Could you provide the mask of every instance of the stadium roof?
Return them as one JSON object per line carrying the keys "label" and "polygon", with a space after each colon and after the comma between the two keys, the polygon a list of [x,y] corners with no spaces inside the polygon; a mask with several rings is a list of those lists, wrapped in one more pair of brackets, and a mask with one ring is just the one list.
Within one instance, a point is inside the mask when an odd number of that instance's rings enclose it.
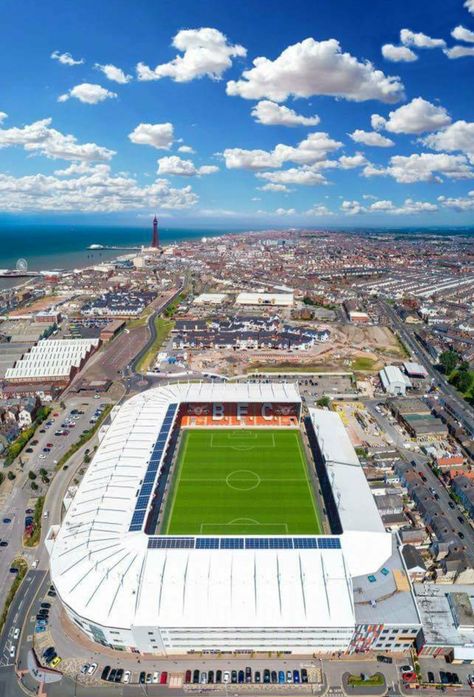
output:
{"label": "stadium roof", "polygon": [[385,532],[384,526],[358,458],[341,419],[337,413],[322,409],[310,409],[310,416],[326,466],[343,531]]}

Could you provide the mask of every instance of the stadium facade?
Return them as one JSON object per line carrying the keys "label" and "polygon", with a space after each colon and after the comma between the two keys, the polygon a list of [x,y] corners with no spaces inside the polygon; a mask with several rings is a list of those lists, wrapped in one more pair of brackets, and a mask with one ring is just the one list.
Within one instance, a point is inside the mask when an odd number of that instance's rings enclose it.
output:
{"label": "stadium facade", "polygon": [[[301,654],[367,651],[371,649],[400,652],[412,645],[421,627],[418,612],[396,537],[386,532],[358,459],[338,414],[315,408],[301,424],[302,403],[296,385],[285,383],[251,384],[195,383],[153,388],[130,399],[117,410],[60,526],[53,526],[46,537],[52,580],[68,616],[92,640],[115,649],[162,655],[173,655],[200,652],[285,652]],[[301,428],[308,436],[332,533],[324,535],[236,536],[168,536],[155,534],[158,498],[168,491],[167,473],[182,427],[200,426],[225,427],[232,424],[255,427]]]}

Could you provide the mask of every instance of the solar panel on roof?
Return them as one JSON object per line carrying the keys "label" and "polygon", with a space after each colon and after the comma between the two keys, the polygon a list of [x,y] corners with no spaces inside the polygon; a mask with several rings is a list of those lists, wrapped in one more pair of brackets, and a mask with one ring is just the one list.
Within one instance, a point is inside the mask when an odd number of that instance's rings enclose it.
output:
{"label": "solar panel on roof", "polygon": [[195,546],[196,549],[219,549],[219,538],[197,538]]}
{"label": "solar panel on roof", "polygon": [[294,549],[313,549],[318,547],[318,543],[316,538],[293,538]]}
{"label": "solar panel on roof", "polygon": [[146,509],[149,499],[149,495],[140,496],[137,499],[136,506],[136,510],[142,509]]}
{"label": "solar panel on roof", "polygon": [[140,491],[140,497],[143,496],[149,496],[152,492],[154,487],[152,482],[148,482],[143,484]]}
{"label": "solar panel on roof", "polygon": [[244,538],[221,538],[220,543],[220,549],[244,549]]}
{"label": "solar panel on roof", "polygon": [[340,549],[341,547],[340,540],[337,538],[319,538],[318,541],[318,547],[321,549]]}
{"label": "solar panel on roof", "polygon": [[161,537],[154,538],[149,538],[148,543],[148,548],[153,549],[185,549],[194,547],[194,538],[183,538]]}
{"label": "solar panel on roof", "polygon": [[137,525],[141,527],[143,524],[145,518],[146,510],[147,509],[136,509],[133,514],[130,525],[130,527]]}

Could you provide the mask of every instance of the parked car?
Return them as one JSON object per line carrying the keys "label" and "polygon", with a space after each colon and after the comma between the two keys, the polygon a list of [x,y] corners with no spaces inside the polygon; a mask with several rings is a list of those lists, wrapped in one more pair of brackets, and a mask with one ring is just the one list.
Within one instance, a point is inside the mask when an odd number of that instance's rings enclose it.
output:
{"label": "parked car", "polygon": [[106,665],[103,669],[101,675],[101,680],[107,681],[110,671],[110,666]]}
{"label": "parked car", "polygon": [[197,669],[195,669],[193,673],[193,684],[195,684],[199,683],[199,670]]}
{"label": "parked car", "polygon": [[290,670],[288,670],[286,675],[286,679],[287,683],[291,683],[293,682],[293,678],[292,671]]}
{"label": "parked car", "polygon": [[226,684],[230,682],[230,672],[228,671],[224,671],[223,676],[223,683]]}
{"label": "parked car", "polygon": [[293,681],[295,684],[299,684],[300,682],[300,674],[298,670],[293,670]]}
{"label": "parked car", "polygon": [[153,684],[157,684],[159,681],[159,672],[155,671],[153,674],[152,678],[152,682]]}
{"label": "parked car", "polygon": [[141,671],[139,677],[139,683],[141,684],[145,684],[146,676],[146,675],[145,671]]}
{"label": "parked car", "polygon": [[162,685],[167,684],[168,679],[168,675],[167,671],[162,671],[160,677],[160,684]]}
{"label": "parked car", "polygon": [[435,681],[434,674],[432,671],[428,671],[427,676],[429,684],[430,683],[434,683]]}
{"label": "parked car", "polygon": [[130,681],[131,677],[131,672],[128,670],[127,669],[124,673],[122,682],[127,685]]}
{"label": "parked car", "polygon": [[268,669],[264,669],[263,676],[263,682],[266,683],[270,683],[271,676],[270,675],[270,670]]}
{"label": "parked car", "polygon": [[307,682],[308,684],[308,676],[307,669],[303,668],[301,670],[301,675],[302,683],[306,684]]}
{"label": "parked car", "polygon": [[200,683],[203,684],[207,684],[207,672],[203,671],[202,671],[200,675]]}
{"label": "parked car", "polygon": [[98,666],[97,663],[93,663],[91,664],[90,664],[88,669],[87,672],[88,675],[93,675],[97,669]]}
{"label": "parked car", "polygon": [[192,679],[192,674],[191,670],[186,670],[185,675],[185,681],[184,679],[185,684],[190,684]]}
{"label": "parked car", "polygon": [[260,683],[261,681],[261,676],[260,671],[255,671],[254,676],[255,683]]}
{"label": "parked car", "polygon": [[279,671],[278,676],[278,681],[280,684],[284,684],[285,682],[285,675],[284,671]]}
{"label": "parked car", "polygon": [[231,683],[237,684],[237,672],[236,670],[232,670],[231,673]]}

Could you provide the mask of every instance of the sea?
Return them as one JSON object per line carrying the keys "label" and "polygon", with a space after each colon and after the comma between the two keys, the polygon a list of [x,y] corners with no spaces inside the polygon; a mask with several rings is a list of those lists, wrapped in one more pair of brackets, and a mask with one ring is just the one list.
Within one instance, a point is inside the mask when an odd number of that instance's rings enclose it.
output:
{"label": "sea", "polygon": [[[0,269],[15,269],[20,260],[25,260],[28,270],[38,271],[79,268],[110,260],[122,254],[131,253],[127,248],[149,245],[151,241],[151,228],[141,227],[122,227],[55,225],[0,225]],[[192,239],[221,235],[231,230],[160,228],[160,243],[167,244]],[[0,279],[0,290],[23,283],[26,279]],[[94,250],[87,249],[92,244],[119,247],[113,250],[104,249]],[[240,232],[243,230],[232,230],[232,232]]]}
{"label": "sea", "polygon": [[[92,244],[123,248],[123,253],[127,253],[127,247],[137,247],[150,244],[151,238],[151,227],[54,224],[10,224],[0,223],[0,269],[11,269],[16,268],[18,261],[24,259],[29,270],[47,270],[79,268],[115,258],[121,254],[121,249],[109,250],[105,249],[93,250],[87,248]],[[362,234],[387,233],[413,237],[456,235],[470,237],[474,236],[474,227],[449,227],[351,228],[341,227],[336,229]],[[166,244],[232,233],[244,232],[249,229],[212,228],[208,229],[172,228],[160,227],[160,242]],[[27,279],[0,279],[0,290],[23,282]]]}

